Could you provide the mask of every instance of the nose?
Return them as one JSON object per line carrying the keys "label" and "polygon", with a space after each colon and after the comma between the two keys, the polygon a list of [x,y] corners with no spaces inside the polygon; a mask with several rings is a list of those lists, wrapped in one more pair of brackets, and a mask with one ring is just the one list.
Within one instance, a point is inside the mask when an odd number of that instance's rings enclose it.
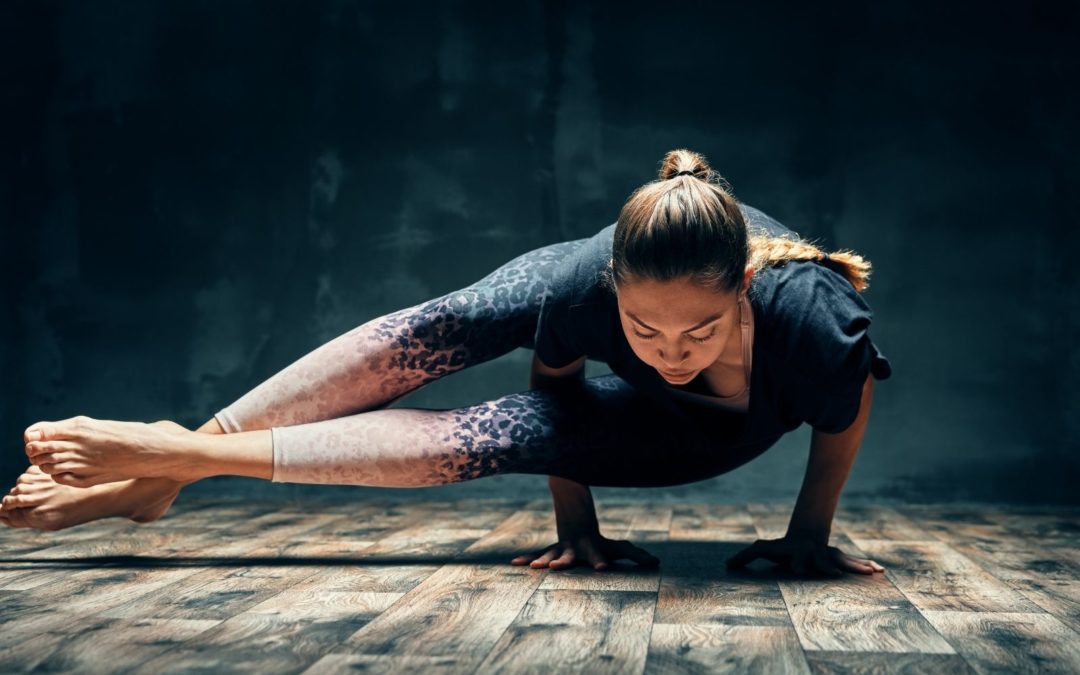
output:
{"label": "nose", "polygon": [[[679,370],[679,364],[682,364],[689,357],[689,350],[682,350],[681,352],[676,349],[665,351],[662,347],[658,351],[659,359],[666,369],[671,370]],[[681,353],[681,357],[676,360],[669,359],[665,354],[674,354],[677,353]]]}

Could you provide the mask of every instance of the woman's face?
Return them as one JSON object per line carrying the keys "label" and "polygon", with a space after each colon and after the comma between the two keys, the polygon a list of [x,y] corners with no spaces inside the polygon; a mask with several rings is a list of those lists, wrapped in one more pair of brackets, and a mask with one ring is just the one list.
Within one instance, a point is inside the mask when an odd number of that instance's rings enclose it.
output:
{"label": "woman's face", "polygon": [[747,290],[753,270],[748,264],[740,291],[721,294],[694,284],[687,278],[664,282],[645,280],[621,283],[617,292],[622,327],[629,343],[637,357],[658,371],[665,380],[672,384],[686,384],[719,359],[730,346],[729,341],[739,330],[738,297]]}

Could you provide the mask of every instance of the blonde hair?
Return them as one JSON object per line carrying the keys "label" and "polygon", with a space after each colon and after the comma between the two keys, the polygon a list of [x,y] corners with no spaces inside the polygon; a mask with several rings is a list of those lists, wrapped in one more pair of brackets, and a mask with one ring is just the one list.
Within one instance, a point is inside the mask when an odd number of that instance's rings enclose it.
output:
{"label": "blonde hair", "polygon": [[739,288],[747,262],[751,262],[756,271],[791,261],[814,260],[841,274],[860,293],[869,288],[870,262],[853,251],[843,250],[827,253],[809,240],[788,237],[751,234],[729,184],[709,166],[704,156],[686,149],[676,149],[667,153],[661,162],[659,178],[636,189],[621,209],[614,234],[612,258],[604,275],[605,285],[613,291],[616,284],[637,278],[665,281],[685,276],[722,292],[730,292]]}

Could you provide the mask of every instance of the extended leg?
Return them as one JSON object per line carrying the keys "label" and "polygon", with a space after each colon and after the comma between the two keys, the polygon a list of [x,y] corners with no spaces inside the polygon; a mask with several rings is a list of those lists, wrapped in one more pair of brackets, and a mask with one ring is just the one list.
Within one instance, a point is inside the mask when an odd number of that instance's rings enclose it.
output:
{"label": "extended leg", "polygon": [[69,472],[87,486],[104,479],[175,474],[180,478],[225,474],[269,478],[277,482],[413,487],[459,482],[502,473],[552,474],[594,486],[661,486],[703,480],[747,461],[752,455],[728,452],[715,444],[716,435],[703,416],[687,416],[657,407],[614,374],[553,390],[533,390],[450,410],[399,409],[374,411],[306,424],[218,436],[147,431],[142,424],[85,419],[54,423],[28,453],[46,472]]}
{"label": "extended leg", "polygon": [[[547,245],[516,257],[468,287],[367,322],[307,354],[222,410],[199,430],[211,433],[249,431],[332,418],[343,414],[386,407],[430,381],[457,370],[504,354],[531,341],[541,300],[548,291],[548,282],[556,266],[585,240]],[[186,482],[162,478],[143,478],[101,484],[90,490],[59,483],[32,465],[0,503],[0,522],[11,526],[58,529],[109,516],[123,516],[147,523],[163,515]]]}
{"label": "extended leg", "polygon": [[514,258],[470,286],[366,322],[310,352],[260,384],[214,416],[227,433],[307,423],[380,408],[427,383],[461,369],[496,358],[530,342],[535,330],[541,301],[549,289],[549,281],[558,264],[585,240],[575,240],[538,248]]}

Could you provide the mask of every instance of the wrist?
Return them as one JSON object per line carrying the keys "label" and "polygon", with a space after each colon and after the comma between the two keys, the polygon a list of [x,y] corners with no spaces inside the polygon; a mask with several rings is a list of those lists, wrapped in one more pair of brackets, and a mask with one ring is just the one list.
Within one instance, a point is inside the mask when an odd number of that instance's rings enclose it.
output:
{"label": "wrist", "polygon": [[812,541],[823,545],[827,545],[831,534],[831,527],[803,526],[789,526],[787,531],[784,536],[786,539],[799,539]]}
{"label": "wrist", "polygon": [[549,484],[552,494],[557,526],[561,538],[565,535],[576,535],[597,533],[599,528],[591,492],[587,486],[556,476],[549,476]]}

